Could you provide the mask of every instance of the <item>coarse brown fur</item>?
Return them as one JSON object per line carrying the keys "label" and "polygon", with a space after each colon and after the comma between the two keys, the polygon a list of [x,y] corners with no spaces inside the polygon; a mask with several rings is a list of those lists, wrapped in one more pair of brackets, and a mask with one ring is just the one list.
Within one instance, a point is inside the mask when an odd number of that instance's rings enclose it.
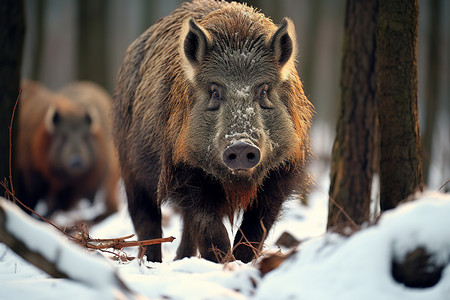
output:
{"label": "coarse brown fur", "polygon": [[[117,186],[120,175],[117,153],[113,145],[111,134],[111,123],[109,115],[112,103],[111,98],[104,89],[95,84],[88,82],[77,82],[67,85],[57,93],[52,92],[40,84],[29,80],[24,80],[21,85],[23,91],[20,106],[17,156],[19,175],[19,184],[18,197],[32,209],[42,197],[47,205],[47,217],[58,210],[67,210],[74,207],[81,198],[86,198],[92,202],[97,191],[102,188],[104,192],[105,202],[105,213],[97,217],[96,222],[117,211]],[[71,158],[75,167],[71,170],[67,162]],[[62,131],[63,126],[67,127]]]}
{"label": "coarse brown fur", "polygon": [[[161,19],[140,36],[129,48],[117,79],[114,97],[114,137],[118,150],[129,203],[129,210],[139,239],[155,238],[161,235],[161,214],[159,206],[162,201],[169,201],[181,208],[184,224],[183,236],[176,258],[195,255],[198,248],[202,257],[213,260],[217,259],[211,248],[226,252],[230,250],[228,236],[222,222],[222,216],[232,216],[237,209],[245,210],[243,221],[235,239],[234,257],[247,262],[255,256],[250,247],[237,244],[245,238],[252,243],[262,243],[263,230],[269,230],[279,214],[282,204],[293,191],[303,192],[309,181],[307,162],[310,156],[309,133],[313,110],[312,106],[304,94],[295,66],[296,47],[295,28],[288,18],[278,27],[262,14],[243,4],[203,0],[183,4],[168,16]],[[224,150],[241,141],[260,152],[261,158],[257,165],[247,170],[231,170],[222,159]],[[147,248],[147,260],[161,261],[160,246]]]}

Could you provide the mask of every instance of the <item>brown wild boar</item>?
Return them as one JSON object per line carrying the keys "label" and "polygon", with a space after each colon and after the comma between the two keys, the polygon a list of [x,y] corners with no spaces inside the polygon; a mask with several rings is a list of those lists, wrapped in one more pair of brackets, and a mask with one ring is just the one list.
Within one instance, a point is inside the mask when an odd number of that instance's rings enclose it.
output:
{"label": "brown wild boar", "polygon": [[[176,259],[196,255],[198,250],[203,258],[217,262],[221,255],[231,250],[230,240],[222,221],[224,216],[232,217],[236,210],[244,209],[243,220],[234,240],[233,256],[246,263],[254,258],[254,250],[244,243],[249,242],[256,248],[263,241],[264,231],[269,231],[279,215],[283,202],[294,191],[303,192],[309,180],[306,164],[310,155],[309,134],[313,108],[305,96],[295,67],[296,45],[295,29],[291,20],[285,18],[278,28],[272,21],[248,6],[236,3],[203,0],[184,3],[167,17],[161,19],[140,36],[129,48],[118,75],[114,94],[113,131],[127,193],[130,214],[136,231],[140,239],[158,238],[162,235],[160,203],[167,200],[180,208],[184,225],[181,242]],[[147,260],[161,261],[161,246],[149,246],[146,251]]]}
{"label": "brown wild boar", "polygon": [[56,94],[36,82],[25,80],[22,84],[22,96],[20,104],[18,143],[17,150],[19,184],[18,193],[19,199],[34,209],[39,199],[43,198],[47,204],[48,210],[45,216],[49,216],[57,210],[67,210],[71,208],[83,197],[93,202],[96,192],[103,187],[105,198],[105,213],[97,217],[97,222],[117,210],[117,186],[120,175],[117,154],[112,141],[111,132],[111,122],[109,116],[112,103],[111,98],[105,90],[96,84],[87,82],[80,82],[69,84]]}

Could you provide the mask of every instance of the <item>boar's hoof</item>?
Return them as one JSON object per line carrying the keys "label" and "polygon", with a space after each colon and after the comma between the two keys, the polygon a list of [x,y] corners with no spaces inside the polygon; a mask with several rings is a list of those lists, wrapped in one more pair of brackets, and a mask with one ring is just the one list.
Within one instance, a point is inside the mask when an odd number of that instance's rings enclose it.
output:
{"label": "boar's hoof", "polygon": [[260,161],[261,154],[259,148],[244,142],[238,142],[225,149],[223,156],[223,161],[227,167],[233,170],[248,170],[256,166]]}

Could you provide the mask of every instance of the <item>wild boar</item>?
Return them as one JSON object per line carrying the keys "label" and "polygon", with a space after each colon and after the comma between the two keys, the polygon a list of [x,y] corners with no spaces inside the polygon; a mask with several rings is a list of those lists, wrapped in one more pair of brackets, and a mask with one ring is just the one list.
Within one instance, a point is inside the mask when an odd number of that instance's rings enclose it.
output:
{"label": "wild boar", "polygon": [[[202,258],[220,262],[220,257],[231,250],[230,239],[222,221],[225,215],[232,219],[236,210],[244,210],[242,223],[236,234],[232,253],[235,259],[248,262],[252,260],[258,247],[278,217],[283,203],[294,191],[303,192],[310,181],[306,164],[311,155],[309,137],[313,108],[304,93],[295,65],[297,51],[295,29],[291,20],[286,17],[278,27],[261,13],[243,4],[201,0],[183,4],[169,15],[159,20],[130,45],[118,75],[114,94],[113,133],[120,161],[128,199],[129,212],[139,239],[148,239],[162,237],[160,203],[168,200],[180,208],[184,224],[181,242],[177,252],[177,259],[196,255],[198,249]],[[147,260],[161,261],[161,246],[151,246],[146,249]]]}
{"label": "wild boar", "polygon": [[46,216],[51,216],[55,211],[60,210],[66,211],[76,205],[81,198],[86,198],[92,202],[98,190],[103,189],[105,196],[105,213],[97,217],[96,222],[117,211],[117,186],[120,175],[117,153],[112,142],[110,112],[112,102],[111,98],[105,90],[96,84],[88,82],[78,82],[70,84],[57,93],[52,92],[40,84],[26,79],[22,83],[22,96],[20,104],[17,161],[19,179],[18,198],[33,210],[41,197],[46,203],[48,208]]}

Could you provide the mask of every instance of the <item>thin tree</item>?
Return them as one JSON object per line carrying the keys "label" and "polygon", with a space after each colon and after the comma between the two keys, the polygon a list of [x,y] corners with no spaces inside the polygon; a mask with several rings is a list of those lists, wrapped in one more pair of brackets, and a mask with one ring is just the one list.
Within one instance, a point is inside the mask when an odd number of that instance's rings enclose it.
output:
{"label": "thin tree", "polygon": [[[20,75],[23,47],[25,30],[24,11],[23,0],[2,0],[0,3],[0,29],[0,88],[0,180],[3,181],[6,177],[9,181],[9,150],[10,152],[9,133],[10,121],[14,106],[19,93]],[[16,130],[13,130],[13,141],[12,146],[15,146],[15,134]]]}
{"label": "thin tree", "polygon": [[431,158],[431,153],[434,130],[438,107],[440,68],[440,57],[439,53],[440,39],[440,21],[441,17],[440,8],[441,4],[439,0],[429,0],[430,12],[429,16],[430,22],[427,34],[429,38],[428,43],[429,47],[427,57],[427,67],[425,87],[425,104],[426,108],[425,121],[425,130],[423,133],[422,147],[423,151],[423,170],[424,182],[428,184],[428,180]]}
{"label": "thin tree", "polygon": [[78,40],[78,78],[82,80],[91,80],[101,85],[108,89],[107,62],[107,46],[106,42],[107,38],[106,22],[107,10],[107,0],[97,0],[93,1],[87,0],[83,0],[79,2],[79,14],[78,23],[79,27]]}
{"label": "thin tree", "polygon": [[331,172],[330,199],[328,221],[327,227],[337,229],[350,225],[356,226],[361,224],[369,219],[370,209],[370,200],[375,152],[376,116],[376,104],[375,100],[376,90],[375,61],[375,40],[377,9],[377,1],[348,0],[346,8],[345,27],[341,76],[340,113],[337,126],[337,132],[333,147]]}
{"label": "thin tree", "polygon": [[35,43],[33,46],[33,50],[31,54],[32,56],[32,62],[30,75],[30,79],[34,80],[39,81],[40,74],[42,66],[43,40],[44,42],[44,22],[46,14],[45,11],[45,5],[44,1],[35,1],[32,3],[27,4],[29,5],[33,5],[34,11],[32,12],[36,19],[35,30],[36,34],[35,39]]}
{"label": "thin tree", "polygon": [[382,210],[393,208],[402,200],[417,191],[423,190],[422,166],[421,148],[417,101],[417,52],[418,18],[419,9],[418,0],[379,0],[377,28],[376,44],[377,100],[379,110],[380,144],[380,205]]}

